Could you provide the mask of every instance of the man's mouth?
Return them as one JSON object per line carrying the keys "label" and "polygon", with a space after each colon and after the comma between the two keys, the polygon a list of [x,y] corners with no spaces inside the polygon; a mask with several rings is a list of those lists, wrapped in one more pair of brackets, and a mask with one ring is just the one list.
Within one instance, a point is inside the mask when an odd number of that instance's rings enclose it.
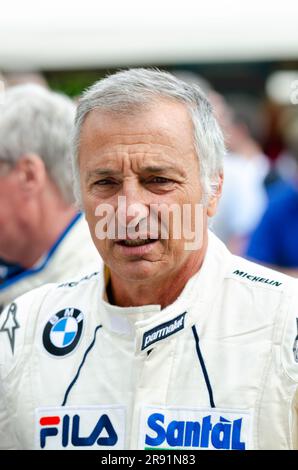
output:
{"label": "man's mouth", "polygon": [[136,240],[128,239],[119,241],[116,243],[122,246],[133,247],[140,246],[156,242],[158,240],[149,238],[147,239],[134,239]]}

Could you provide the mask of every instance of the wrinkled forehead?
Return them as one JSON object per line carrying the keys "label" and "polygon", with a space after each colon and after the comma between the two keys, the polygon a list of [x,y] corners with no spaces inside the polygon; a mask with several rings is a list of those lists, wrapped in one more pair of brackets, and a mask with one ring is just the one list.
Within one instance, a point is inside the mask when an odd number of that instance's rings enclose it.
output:
{"label": "wrinkled forehead", "polygon": [[97,109],[90,111],[86,117],[81,129],[79,148],[79,154],[83,153],[86,147],[91,148],[102,147],[115,144],[132,145],[136,143],[167,145],[180,151],[184,151],[194,146],[193,125],[188,109],[184,104],[174,101],[166,100],[160,100],[155,102],[149,107],[141,108],[137,110],[116,113],[116,111]]}

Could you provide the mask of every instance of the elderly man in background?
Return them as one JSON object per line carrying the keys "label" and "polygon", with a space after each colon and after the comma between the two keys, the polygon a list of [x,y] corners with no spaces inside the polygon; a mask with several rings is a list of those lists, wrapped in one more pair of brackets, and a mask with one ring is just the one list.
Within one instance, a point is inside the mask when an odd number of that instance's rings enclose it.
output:
{"label": "elderly man in background", "polygon": [[[215,236],[208,232],[208,218],[214,215],[221,191],[222,177],[223,138],[208,101],[198,87],[185,84],[167,73],[141,69],[133,69],[115,74],[97,83],[86,92],[80,101],[76,121],[74,172],[76,177],[76,189],[81,198],[94,242],[105,263],[99,274],[75,283],[45,286],[23,296],[6,309],[5,316],[14,315],[20,326],[15,335],[14,350],[4,334],[0,340],[0,385],[0,447],[15,449],[239,449],[288,449],[297,446],[297,427],[295,401],[298,380],[297,309],[297,281],[284,275],[233,256]],[[153,212],[158,231],[148,222]],[[167,208],[173,210],[166,222],[164,216]],[[189,223],[193,230],[177,232]]]}
{"label": "elderly man in background", "polygon": [[75,113],[75,106],[70,99],[65,96],[49,91],[37,85],[28,85],[15,86],[5,91],[5,98],[0,109],[0,258],[9,266],[17,265],[17,269],[10,269],[0,285],[0,310],[16,297],[47,282],[57,282],[78,274],[82,269],[98,265],[99,257],[92,243],[86,223],[75,207],[72,184],[70,160],[70,135],[73,129]]}

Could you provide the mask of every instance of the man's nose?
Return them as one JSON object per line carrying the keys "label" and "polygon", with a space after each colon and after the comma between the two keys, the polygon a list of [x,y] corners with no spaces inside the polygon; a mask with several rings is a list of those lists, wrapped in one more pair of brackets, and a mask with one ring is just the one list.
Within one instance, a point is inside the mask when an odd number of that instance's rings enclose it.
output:
{"label": "man's nose", "polygon": [[148,216],[149,212],[145,195],[144,189],[138,181],[128,181],[123,184],[123,187],[121,193],[118,197],[117,211],[118,217],[125,225],[129,224],[133,219],[136,224]]}

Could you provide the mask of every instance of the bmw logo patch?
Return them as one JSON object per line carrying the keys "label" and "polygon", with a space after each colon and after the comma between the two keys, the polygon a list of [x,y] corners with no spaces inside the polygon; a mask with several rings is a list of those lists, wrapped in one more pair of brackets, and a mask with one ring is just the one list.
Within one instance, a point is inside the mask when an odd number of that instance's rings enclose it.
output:
{"label": "bmw logo patch", "polygon": [[43,333],[43,344],[48,353],[55,356],[64,356],[72,352],[78,344],[81,337],[83,325],[83,314],[80,310],[73,308],[65,308],[52,316],[45,326]]}

